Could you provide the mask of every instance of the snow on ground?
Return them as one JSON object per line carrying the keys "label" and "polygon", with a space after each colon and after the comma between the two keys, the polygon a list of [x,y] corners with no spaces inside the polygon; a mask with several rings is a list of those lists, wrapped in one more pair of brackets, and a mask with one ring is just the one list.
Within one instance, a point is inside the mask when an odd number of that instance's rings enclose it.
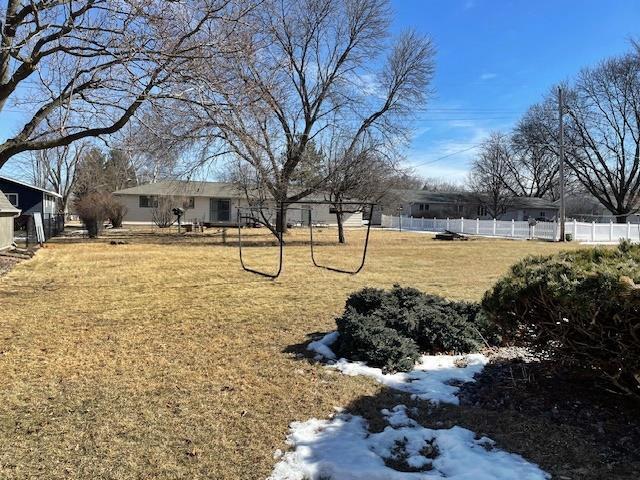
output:
{"label": "snow on ground", "polygon": [[[486,437],[478,438],[472,431],[456,426],[449,429],[431,429],[423,427],[410,417],[404,404],[380,411],[389,425],[382,432],[370,432],[365,418],[341,412],[327,420],[312,419],[291,424],[287,442],[293,448],[286,453],[277,452],[278,462],[269,480],[432,480],[438,479],[457,480],[545,480],[550,477],[536,465],[528,462],[521,457],[495,448],[493,440]],[[422,356],[414,369],[406,373],[384,374],[381,369],[337,357],[330,347],[338,338],[337,331],[309,344],[307,349],[316,353],[315,359],[327,361],[328,366],[348,375],[363,375],[368,376],[389,387],[409,393],[422,400],[458,404],[458,387],[451,384],[473,381],[473,377],[483,369],[488,359],[480,354]]]}
{"label": "snow on ground", "polygon": [[[405,405],[399,405],[390,410],[381,411],[389,424],[382,432],[374,433],[369,431],[366,420],[361,417],[347,414],[339,414],[328,420],[311,419],[305,422],[292,422],[287,442],[293,449],[281,457],[269,480],[408,480],[412,479],[483,480],[543,480],[550,478],[535,465],[527,462],[521,456],[501,451],[493,446],[494,442],[485,437],[476,440],[473,432],[457,426],[447,429],[430,429],[423,427],[409,417]],[[402,465],[400,471],[386,465],[385,459],[394,465]]]}
{"label": "snow on ground", "polygon": [[337,339],[339,335],[338,331],[334,331],[325,335],[321,340],[315,341],[310,342],[307,349],[316,353],[315,360],[322,360],[323,358],[329,360],[335,360],[336,356],[330,347]]}
{"label": "snow on ground", "polygon": [[418,398],[436,403],[441,402],[445,403],[458,404],[459,400],[456,395],[459,389],[450,383],[461,383],[473,381],[473,377],[483,369],[488,360],[483,354],[454,355],[425,355],[421,357],[414,369],[408,372],[401,372],[393,374],[384,374],[380,368],[369,367],[363,362],[350,361],[342,358],[336,360],[336,356],[330,347],[338,339],[338,332],[331,332],[318,341],[311,342],[307,348],[317,353],[316,360],[325,359],[332,362],[329,366],[347,375],[363,375],[368,376],[391,388],[412,394]]}

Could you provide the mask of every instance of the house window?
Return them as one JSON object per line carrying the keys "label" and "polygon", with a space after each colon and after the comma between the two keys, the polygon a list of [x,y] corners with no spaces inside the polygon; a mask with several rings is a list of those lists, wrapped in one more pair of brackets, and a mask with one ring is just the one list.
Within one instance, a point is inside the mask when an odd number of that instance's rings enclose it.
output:
{"label": "house window", "polygon": [[424,212],[429,211],[429,204],[419,204],[419,210],[420,212]]}
{"label": "house window", "polygon": [[463,211],[463,207],[465,206],[461,205],[457,205],[456,207],[457,211],[457,213],[462,213]]}
{"label": "house window", "polygon": [[6,193],[5,195],[9,201],[14,207],[18,207],[19,205],[19,201],[18,194],[16,193]]}
{"label": "house window", "polygon": [[157,207],[158,205],[158,201],[157,197],[153,196],[145,196],[141,195],[140,197],[139,195],[139,207],[142,208],[150,208]]}
{"label": "house window", "polygon": [[231,219],[231,204],[230,200],[226,199],[222,199],[210,198],[210,220],[214,222],[229,222]]}
{"label": "house window", "polygon": [[488,215],[488,211],[486,206],[482,205],[477,207],[477,214],[479,217],[486,216]]}
{"label": "house window", "polygon": [[183,203],[183,208],[186,209],[193,209],[195,206],[195,198],[193,197],[186,197]]}
{"label": "house window", "polygon": [[543,218],[547,217],[546,216],[546,212],[545,211],[541,211],[540,213],[540,217]]}

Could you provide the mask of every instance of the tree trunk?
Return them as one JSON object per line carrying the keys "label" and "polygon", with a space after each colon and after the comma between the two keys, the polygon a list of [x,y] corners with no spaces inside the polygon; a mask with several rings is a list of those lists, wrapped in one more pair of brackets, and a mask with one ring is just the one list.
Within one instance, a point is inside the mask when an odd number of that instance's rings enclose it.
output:
{"label": "tree trunk", "polygon": [[277,208],[276,217],[276,232],[279,234],[284,234],[287,232],[286,209],[286,208],[281,211],[279,207]]}
{"label": "tree trunk", "polygon": [[336,209],[336,215],[338,231],[338,241],[341,245],[346,243],[345,234],[344,236],[343,214],[340,208]]}
{"label": "tree trunk", "polygon": [[[627,213],[623,213],[623,214],[616,216],[616,223],[620,224],[624,224],[627,223],[628,218],[628,214]],[[615,213],[614,214],[615,216]]]}

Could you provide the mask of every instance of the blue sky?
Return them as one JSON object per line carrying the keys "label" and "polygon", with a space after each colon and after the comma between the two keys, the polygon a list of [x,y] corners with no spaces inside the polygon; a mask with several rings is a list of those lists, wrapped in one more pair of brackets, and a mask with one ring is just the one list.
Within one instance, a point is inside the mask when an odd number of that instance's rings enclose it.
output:
{"label": "blue sky", "polygon": [[393,4],[397,15],[394,27],[398,30],[409,27],[430,35],[437,47],[435,93],[426,113],[421,115],[407,160],[421,175],[460,181],[464,179],[469,163],[475,152],[474,146],[493,129],[510,129],[529,105],[539,100],[555,83],[572,77],[583,67],[595,64],[602,59],[629,51],[631,38],[640,38],[640,0],[520,0],[514,1],[482,0],[394,0]]}
{"label": "blue sky", "polygon": [[[557,82],[573,77],[582,67],[592,65],[609,56],[623,53],[631,48],[629,38],[640,38],[640,0],[526,0],[509,1],[487,0],[392,0],[395,13],[394,31],[411,27],[432,37],[437,49],[434,95],[425,113],[421,113],[415,125],[415,136],[407,156],[407,164],[416,166],[416,171],[424,176],[463,181],[477,145],[490,131],[512,127],[528,106],[537,101]],[[23,123],[22,114],[4,110],[0,115],[0,140],[15,132]]]}

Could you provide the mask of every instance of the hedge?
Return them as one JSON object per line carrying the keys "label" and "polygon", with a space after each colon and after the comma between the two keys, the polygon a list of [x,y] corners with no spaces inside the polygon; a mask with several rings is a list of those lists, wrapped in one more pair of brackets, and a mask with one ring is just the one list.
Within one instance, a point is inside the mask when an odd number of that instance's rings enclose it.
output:
{"label": "hedge", "polygon": [[565,364],[588,368],[605,378],[621,391],[640,396],[640,284],[640,246],[624,242],[616,249],[591,248],[541,257],[529,257],[513,266],[510,272],[485,294],[482,305],[489,319],[495,323],[506,341],[533,348],[540,356]]}

